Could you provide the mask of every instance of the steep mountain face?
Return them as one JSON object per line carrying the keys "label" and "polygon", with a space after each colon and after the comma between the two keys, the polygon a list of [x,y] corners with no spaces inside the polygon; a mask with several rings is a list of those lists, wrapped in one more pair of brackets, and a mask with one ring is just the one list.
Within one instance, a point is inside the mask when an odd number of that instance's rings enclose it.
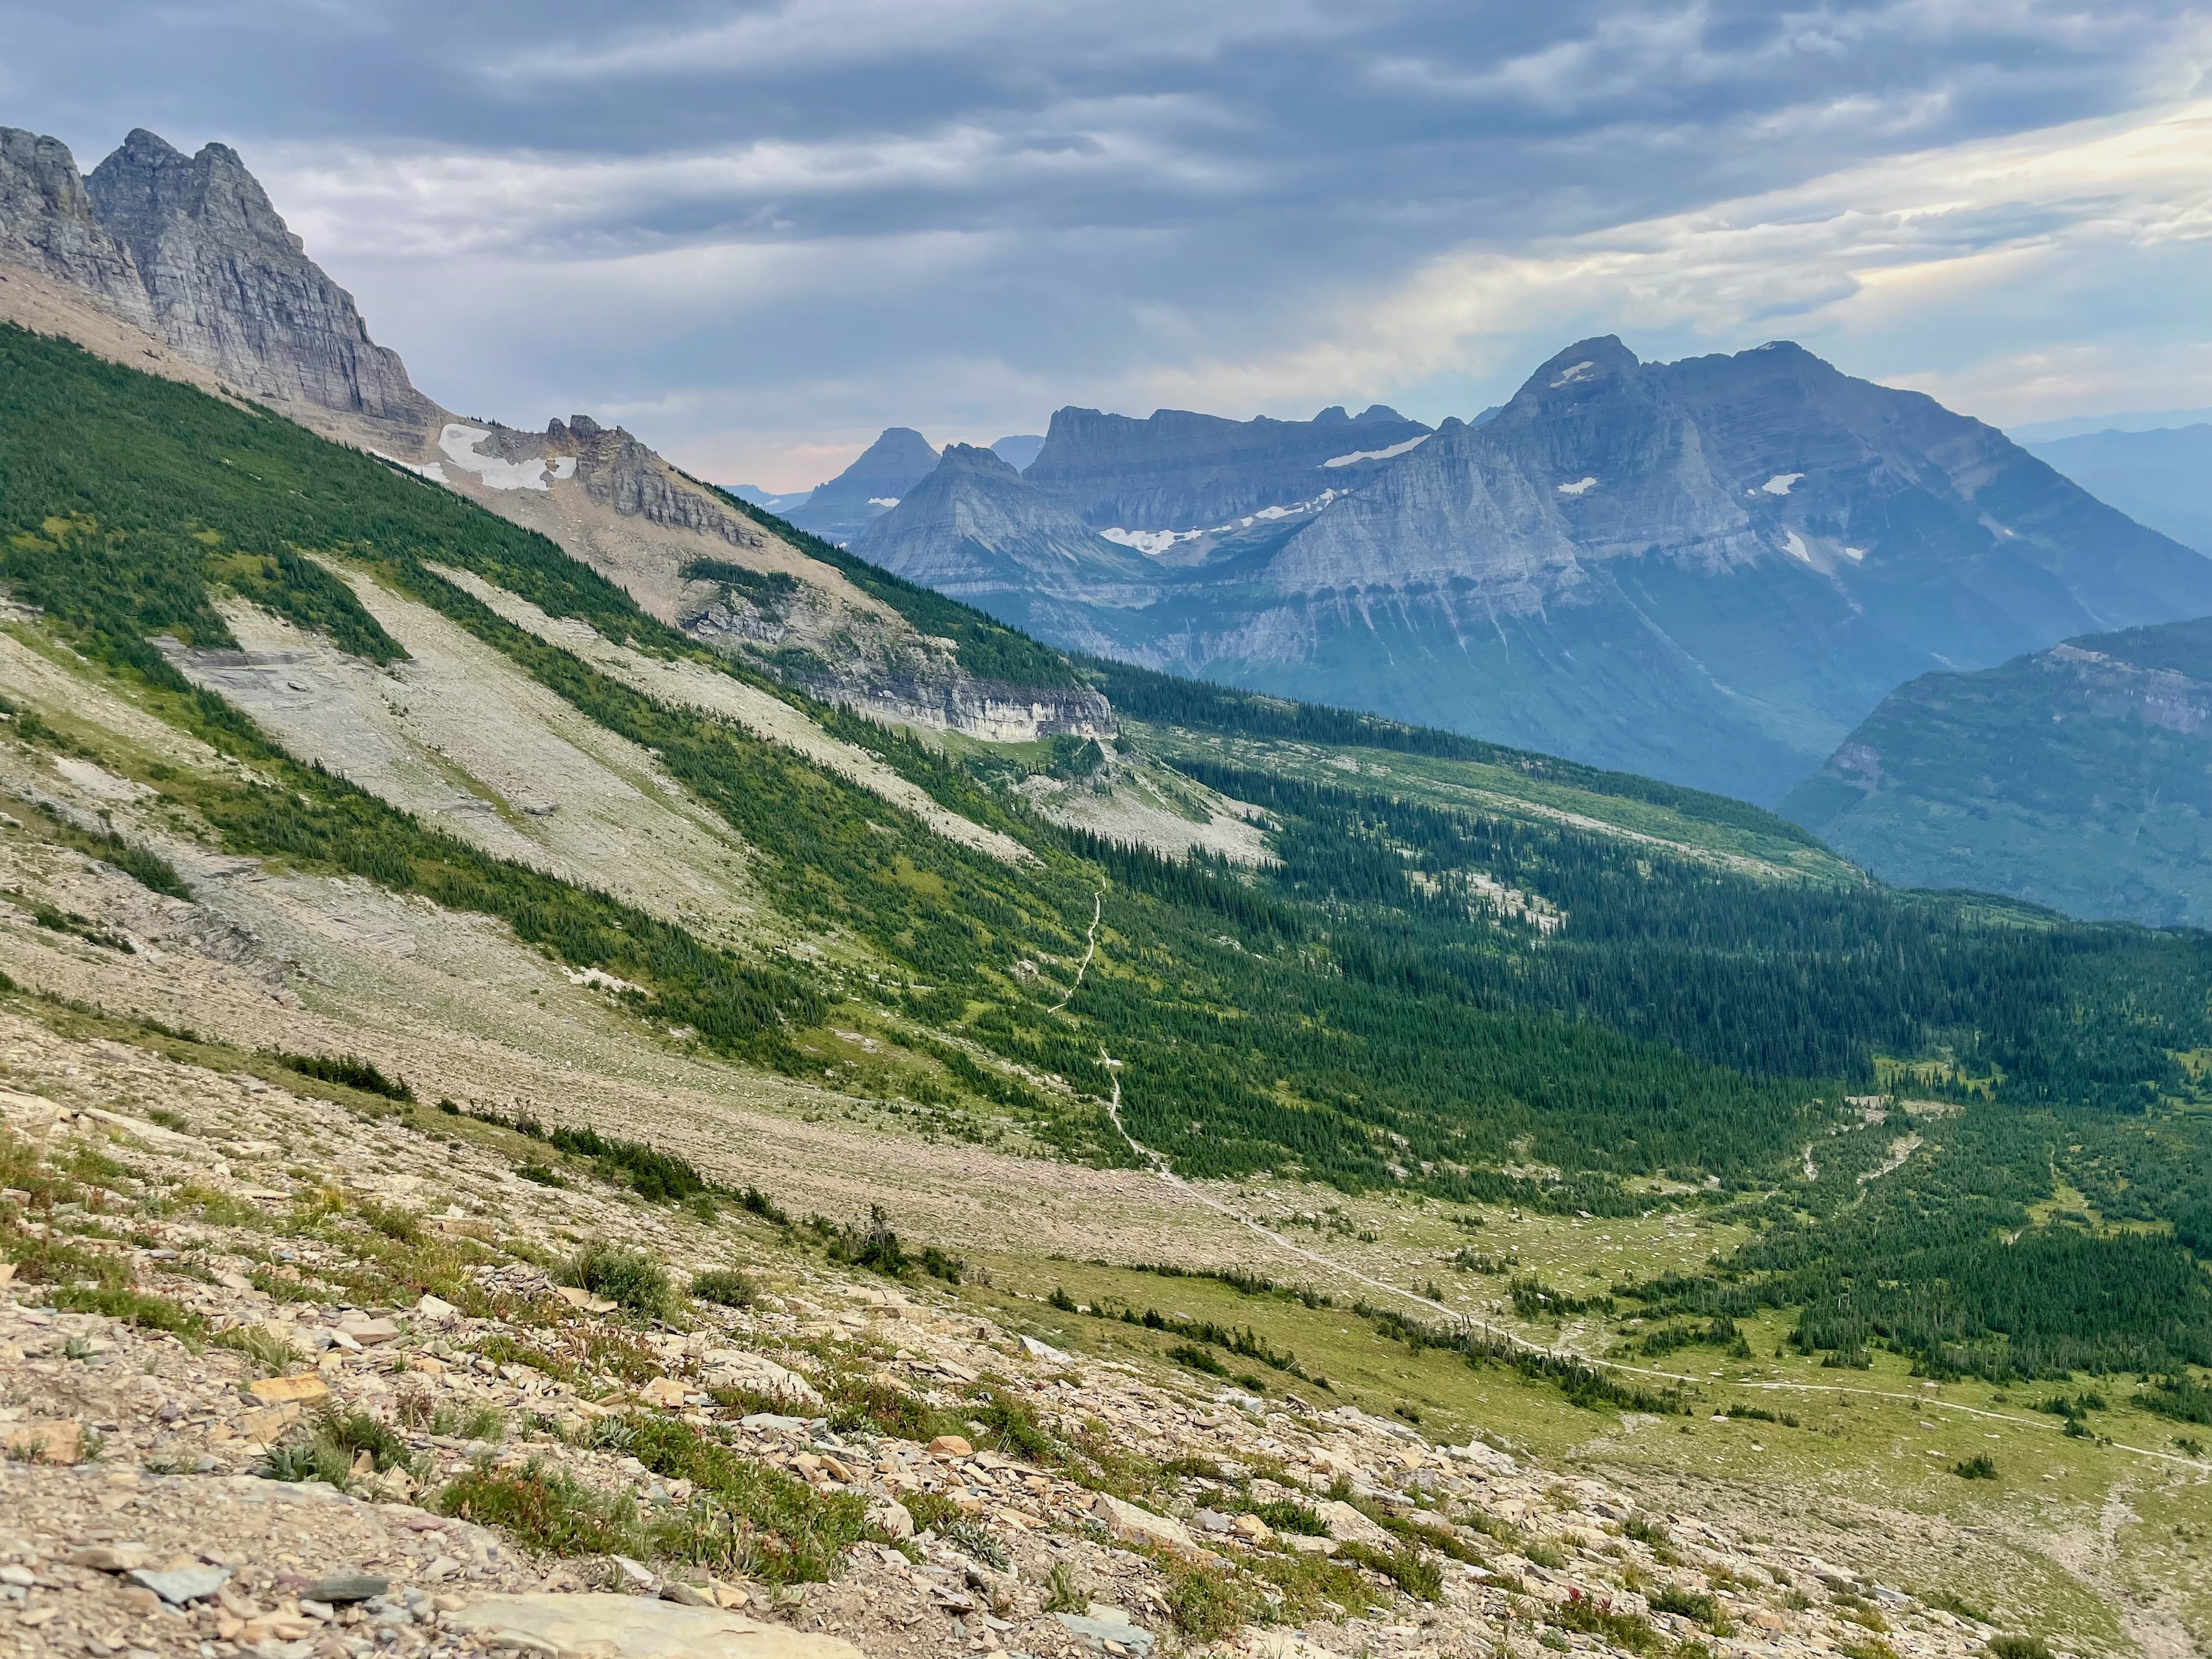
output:
{"label": "steep mountain face", "polygon": [[804,499],[775,508],[809,532],[841,544],[851,541],[882,514],[896,507],[908,489],[938,465],[938,453],[920,433],[909,428],[888,428],[843,473],[819,485]]}
{"label": "steep mountain face", "polygon": [[1155,574],[1142,556],[1097,535],[1053,496],[987,448],[957,444],[948,446],[934,470],[854,542],[854,552],[902,576],[953,596],[996,595],[1012,618],[1024,618],[1031,599],[1127,604],[1133,594],[1148,593]]}
{"label": "steep mountain face", "polygon": [[153,332],[155,315],[132,253],[100,223],[70,152],[60,141],[13,127],[0,127],[0,259],[33,270],[82,289],[107,304],[126,321]]}
{"label": "steep mountain face", "polygon": [[1334,407],[1304,423],[1262,417],[1243,422],[1187,411],[1161,410],[1145,420],[1070,407],[1055,412],[1042,448],[1023,473],[1093,528],[1138,538],[1194,537],[1265,509],[1290,507],[1353,487],[1387,460],[1424,441],[1431,428],[1377,404],[1356,418]]}
{"label": "steep mountain face", "polygon": [[2026,443],[2023,447],[2094,495],[2143,524],[2212,556],[2212,422],[2185,426],[2142,431],[2109,430],[2051,441]]}
{"label": "steep mountain face", "polygon": [[[1611,337],[1577,343],[1538,369],[1509,404],[1478,426],[1449,422],[1310,514],[1257,518],[1190,550],[1162,548],[1152,577],[1117,592],[1048,592],[992,570],[987,546],[963,554],[963,593],[1055,641],[1280,694],[1333,702],[1772,803],[1812,770],[1895,684],[1936,667],[1981,667],[2078,633],[2212,612],[2212,562],[2106,507],[1996,432],[1919,396],[1855,380],[1790,343],[1668,365],[1646,365]],[[915,569],[930,568],[927,527],[909,514],[902,556]],[[1050,443],[1024,479],[1053,489]]]}
{"label": "steep mountain face", "polygon": [[158,333],[177,349],[259,395],[415,428],[428,422],[434,408],[412,387],[397,355],[373,343],[350,296],[311,261],[234,149],[212,143],[189,158],[151,132],[137,129],[85,181],[94,214],[136,261]]}
{"label": "steep mountain face", "polygon": [[2130,919],[2156,926],[2212,927],[2212,618],[2075,639],[1976,674],[1928,674],[1893,691],[1815,775],[1787,796],[1782,810],[1884,879],[1903,885],[1974,888],[2037,902],[2087,919]]}

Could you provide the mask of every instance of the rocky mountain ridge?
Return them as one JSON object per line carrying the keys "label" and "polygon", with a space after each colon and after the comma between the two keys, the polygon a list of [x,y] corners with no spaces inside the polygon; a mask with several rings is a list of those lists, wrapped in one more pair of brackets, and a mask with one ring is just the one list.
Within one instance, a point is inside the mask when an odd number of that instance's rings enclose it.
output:
{"label": "rocky mountain ridge", "polygon": [[[1789,343],[1668,365],[1644,364],[1612,337],[1577,342],[1538,368],[1508,405],[1476,425],[1455,421],[1376,460],[1342,493],[1242,518],[1185,548],[1172,536],[1143,543],[1152,568],[1115,591],[1036,580],[1048,495],[1033,495],[1026,520],[932,525],[919,492],[872,529],[868,546],[909,573],[944,569],[970,600],[1054,642],[1274,693],[1358,708],[1767,802],[1779,799],[1898,683],[1936,665],[1982,666],[2090,629],[2168,621],[2212,611],[2212,562],[2104,505],[1990,428],[1920,397],[1853,379]],[[1051,442],[1022,481],[1052,488]],[[1043,541],[1067,552],[1062,520]]]}

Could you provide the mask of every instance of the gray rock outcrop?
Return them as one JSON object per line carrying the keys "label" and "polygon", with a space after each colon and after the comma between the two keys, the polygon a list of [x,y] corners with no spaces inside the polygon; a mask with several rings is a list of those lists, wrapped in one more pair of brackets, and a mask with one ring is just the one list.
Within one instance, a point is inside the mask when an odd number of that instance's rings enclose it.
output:
{"label": "gray rock outcrop", "polygon": [[190,158],[144,129],[137,129],[85,181],[94,215],[135,261],[156,332],[175,349],[258,395],[419,428],[433,414],[432,405],[412,387],[398,355],[373,343],[350,295],[310,260],[234,149],[210,143]]}
{"label": "gray rock outcrop", "polygon": [[100,222],[70,151],[59,140],[17,128],[0,126],[0,260],[28,267],[95,295],[131,324],[155,332],[152,307],[133,254]]}

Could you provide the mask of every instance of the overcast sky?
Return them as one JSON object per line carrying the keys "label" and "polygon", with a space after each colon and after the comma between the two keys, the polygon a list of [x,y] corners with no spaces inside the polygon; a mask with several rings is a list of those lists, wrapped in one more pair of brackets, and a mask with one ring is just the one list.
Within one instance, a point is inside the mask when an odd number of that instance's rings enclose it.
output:
{"label": "overcast sky", "polygon": [[1060,404],[1289,416],[1382,400],[1431,422],[1501,400],[1536,362],[1580,335],[1617,331],[1642,356],[1666,358],[1797,337],[1850,372],[1921,389],[1998,423],[2212,405],[2212,1],[1842,0],[1792,9],[1735,0],[1669,6],[1527,0],[786,0],[786,3],[451,0],[94,0],[10,9],[0,55],[0,122],[57,134],[88,169],[137,125],[184,147],[230,142],[423,388],[454,410],[528,425],[578,410],[622,422],[683,464],[720,480],[800,489],[836,471],[886,423],[917,425],[934,441],[1039,430]]}

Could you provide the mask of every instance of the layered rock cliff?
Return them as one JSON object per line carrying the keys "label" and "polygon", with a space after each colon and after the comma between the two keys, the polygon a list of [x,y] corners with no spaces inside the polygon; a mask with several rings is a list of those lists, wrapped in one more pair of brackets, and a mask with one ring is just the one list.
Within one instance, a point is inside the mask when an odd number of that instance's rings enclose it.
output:
{"label": "layered rock cliff", "polygon": [[1071,406],[1055,412],[1042,447],[1022,475],[1094,528],[1153,535],[1225,530],[1241,517],[1342,493],[1427,437],[1430,428],[1377,404],[1356,418],[1334,407],[1304,422],[1261,418],[1242,422],[1190,411],[1162,410],[1143,420]]}
{"label": "layered rock cliff", "polygon": [[190,157],[141,128],[92,172],[86,186],[99,222],[131,253],[144,286],[156,332],[176,349],[258,395],[415,428],[428,423],[435,408],[412,387],[398,356],[372,341],[351,297],[309,258],[234,149],[211,143]]}
{"label": "layered rock cliff", "polygon": [[853,551],[899,574],[952,595],[1024,593],[1122,603],[1151,592],[1155,573],[1142,556],[1099,536],[1047,492],[987,448],[957,444],[948,446],[934,470],[855,540]]}

